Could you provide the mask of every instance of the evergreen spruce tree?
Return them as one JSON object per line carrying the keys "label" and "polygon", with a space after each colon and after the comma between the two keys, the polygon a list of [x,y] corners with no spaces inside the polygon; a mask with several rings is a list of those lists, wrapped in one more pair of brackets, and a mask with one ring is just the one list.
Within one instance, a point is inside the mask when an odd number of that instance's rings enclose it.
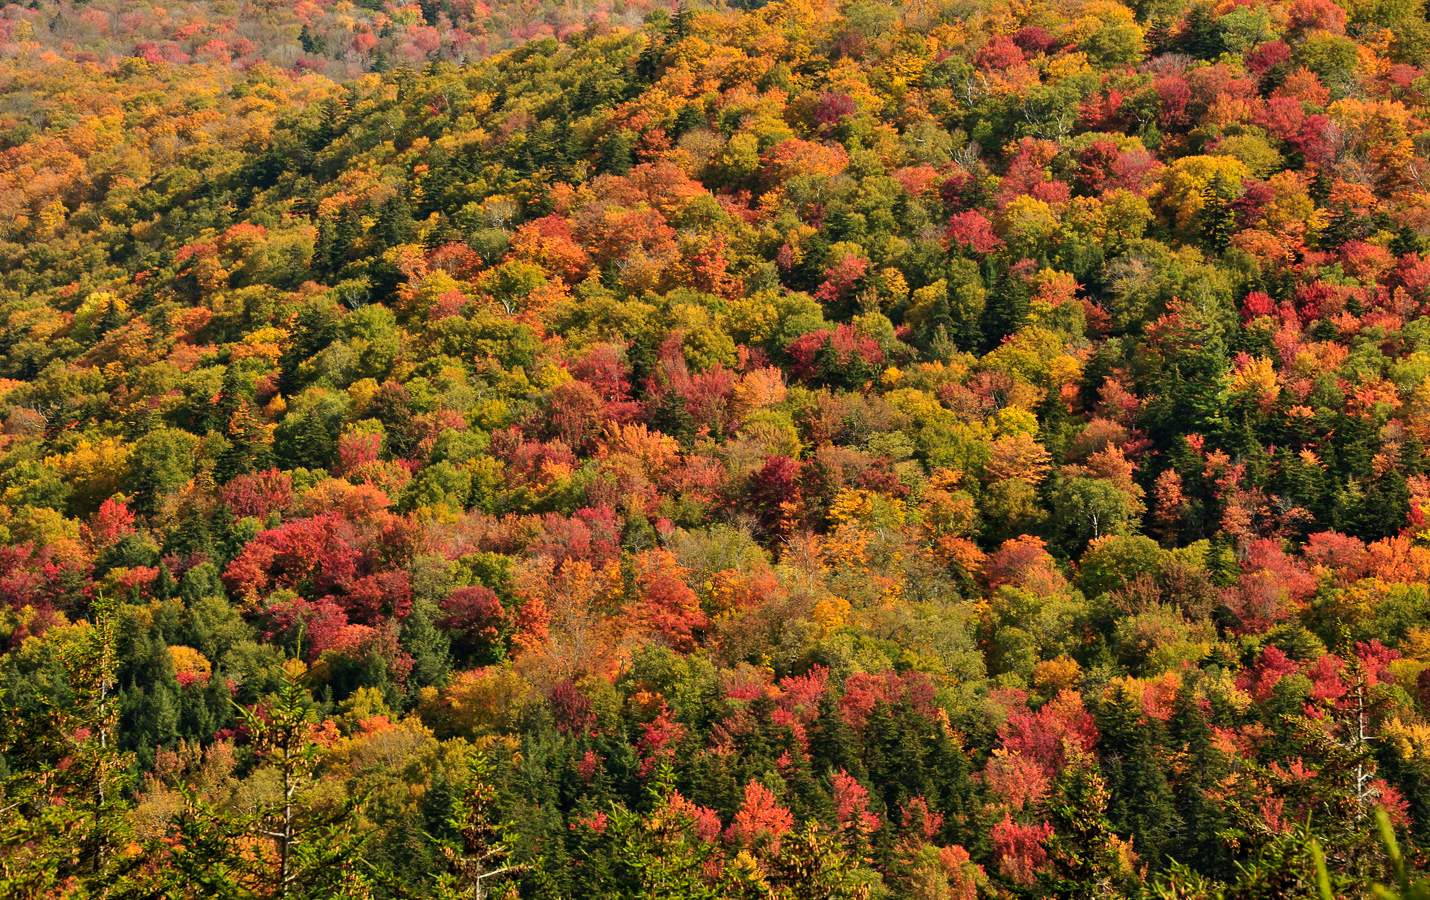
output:
{"label": "evergreen spruce tree", "polygon": [[93,601],[87,627],[59,649],[68,699],[46,704],[38,715],[27,715],[0,695],[0,748],[5,766],[0,771],[0,896],[22,900],[39,900],[68,892],[99,898],[124,896],[138,883],[133,879],[143,857],[127,852],[134,839],[129,818],[132,756],[119,748],[115,602],[102,596]]}
{"label": "evergreen spruce tree", "polygon": [[1189,11],[1179,38],[1179,43],[1183,51],[1199,59],[1214,60],[1222,53],[1225,43],[1215,13],[1208,3],[1196,3]]}
{"label": "evergreen spruce tree", "polygon": [[268,468],[272,465],[273,457],[271,449],[273,426],[266,424],[253,410],[249,403],[241,400],[227,421],[224,432],[230,443],[220,456],[215,466],[213,477],[218,484],[224,484],[240,475]]}
{"label": "evergreen spruce tree", "polygon": [[1231,823],[1226,809],[1211,795],[1218,783],[1228,772],[1227,760],[1213,745],[1211,727],[1191,685],[1184,685],[1178,694],[1169,725],[1170,742],[1178,761],[1172,768],[1175,809],[1181,826],[1174,830],[1167,852],[1170,858],[1212,878],[1225,878],[1230,874],[1231,860],[1221,836]]}
{"label": "evergreen spruce tree", "polygon": [[583,884],[588,896],[627,900],[662,897],[714,900],[731,896],[709,870],[716,859],[716,848],[700,838],[688,813],[675,804],[674,773],[668,766],[662,768],[648,790],[650,812],[643,814],[618,803],[605,816],[605,825],[583,851]]}
{"label": "evergreen spruce tree", "polygon": [[1200,216],[1201,237],[1205,248],[1213,254],[1219,254],[1225,251],[1237,229],[1236,215],[1228,194],[1233,189],[1222,185],[1220,179],[1204,187],[1201,193],[1203,207]]}
{"label": "evergreen spruce tree", "polygon": [[257,895],[256,889],[262,886],[252,883],[243,851],[244,825],[240,819],[206,802],[195,791],[184,789],[182,793],[184,805],[171,821],[168,833],[163,843],[164,863],[158,870],[157,883],[165,900],[249,900]]}
{"label": "evergreen spruce tree", "polygon": [[307,667],[294,659],[285,665],[283,682],[273,700],[261,712],[239,706],[240,719],[251,734],[261,765],[271,770],[279,787],[277,795],[260,798],[244,824],[247,835],[271,844],[274,859],[271,865],[255,859],[253,881],[267,885],[266,894],[283,900],[317,900],[321,898],[361,898],[369,896],[373,878],[365,868],[355,865],[365,838],[354,831],[360,800],[346,798],[331,808],[318,808],[314,796],[321,748],[313,736],[314,717],[311,697],[303,682]]}
{"label": "evergreen spruce tree", "polygon": [[458,839],[444,843],[441,849],[451,869],[438,878],[436,896],[442,900],[465,898],[476,900],[515,895],[512,883],[531,867],[512,861],[513,848],[509,837],[510,823],[498,817],[496,788],[492,783],[491,764],[481,752],[469,752],[466,759],[465,781],[460,794],[452,799],[447,827]]}
{"label": "evergreen spruce tree", "polygon": [[146,628],[133,616],[124,618],[116,633],[117,657],[122,661],[115,668],[115,685],[117,705],[120,713],[117,729],[121,748],[133,753],[141,770],[152,769],[157,749],[175,746],[180,738],[181,692],[169,654],[168,646],[156,629]]}
{"label": "evergreen spruce tree", "polygon": [[97,337],[105,335],[124,324],[125,320],[124,312],[118,298],[111,298],[106,305],[104,314],[96,326]]}
{"label": "evergreen spruce tree", "polygon": [[215,430],[226,431],[233,416],[245,401],[241,379],[236,366],[231,364],[226,367],[223,380],[219,391],[206,411],[208,414],[206,430],[211,431]]}
{"label": "evergreen spruce tree", "polygon": [[452,663],[449,638],[436,626],[430,602],[418,600],[403,621],[399,637],[399,647],[412,658],[412,668],[407,680],[409,703],[414,703],[421,689],[427,687],[439,687],[445,684],[451,671]]}
{"label": "evergreen spruce tree", "polygon": [[1122,684],[1113,684],[1098,709],[1097,723],[1101,738],[1100,745],[1109,793],[1107,815],[1117,832],[1128,837],[1142,862],[1155,872],[1165,861],[1173,836],[1180,831],[1176,816],[1173,795],[1166,778],[1164,765],[1152,738],[1160,726],[1143,715],[1141,691],[1129,690]]}
{"label": "evergreen spruce tree", "polygon": [[1070,763],[1060,781],[1057,799],[1050,804],[1049,811],[1053,832],[1046,842],[1049,868],[1040,876],[1040,889],[1045,896],[1078,900],[1134,895],[1140,881],[1131,867],[1125,841],[1118,837],[1106,814],[1110,795],[1102,777],[1087,760],[1076,760]]}
{"label": "evergreen spruce tree", "polygon": [[602,145],[600,171],[606,174],[623,175],[630,171],[635,162],[633,141],[630,132],[617,129],[611,131],[606,137]]}
{"label": "evergreen spruce tree", "polygon": [[[372,236],[379,246],[384,249],[390,248],[406,242],[410,238],[413,225],[411,211],[405,198],[399,195],[387,200],[380,209],[372,230]],[[436,190],[430,183],[423,186],[428,190]]]}
{"label": "evergreen spruce tree", "polygon": [[728,864],[726,876],[729,883],[725,896],[745,900],[765,900],[771,898],[794,900],[868,900],[872,881],[860,872],[860,860],[844,850],[837,838],[815,822],[811,821],[781,838],[777,847],[771,847],[757,859],[749,854],[741,854]]}
{"label": "evergreen spruce tree", "polygon": [[864,765],[857,738],[839,711],[837,697],[827,690],[819,701],[818,715],[808,730],[812,768],[816,771],[833,773],[843,770],[862,783],[869,784],[869,774]]}

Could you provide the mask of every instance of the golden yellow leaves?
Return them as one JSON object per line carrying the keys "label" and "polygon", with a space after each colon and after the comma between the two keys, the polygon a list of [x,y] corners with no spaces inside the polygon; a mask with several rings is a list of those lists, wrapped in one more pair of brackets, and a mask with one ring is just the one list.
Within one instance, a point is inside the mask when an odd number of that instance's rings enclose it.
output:
{"label": "golden yellow leaves", "polygon": [[1035,441],[1033,433],[1021,432],[1008,437],[1003,437],[991,443],[989,459],[985,466],[985,473],[992,482],[1016,478],[1036,487],[1050,472],[1052,459],[1048,451]]}
{"label": "golden yellow leaves", "polygon": [[[1032,396],[1017,399],[1016,404],[1031,409],[1041,400],[1044,391],[1053,386],[1051,376],[1055,362],[1066,356],[1064,337],[1046,328],[1029,326],[1014,334],[998,348],[985,356],[981,362],[981,368],[1004,373],[1035,389]],[[1059,368],[1066,371],[1067,363],[1059,363]]]}
{"label": "golden yellow leaves", "polygon": [[829,519],[835,526],[850,522],[858,522],[878,527],[898,528],[906,520],[906,507],[902,500],[888,497],[878,492],[857,489],[841,491],[830,504]]}
{"label": "golden yellow leaves", "polygon": [[46,457],[45,464],[61,474],[74,489],[80,502],[90,506],[97,506],[100,502],[121,490],[128,470],[130,448],[118,438],[105,437],[98,440],[81,440],[70,452]]}
{"label": "golden yellow leaves", "polygon": [[1430,760],[1430,724],[1415,722],[1404,722],[1399,716],[1395,716],[1383,727],[1383,735],[1392,745],[1402,760]]}
{"label": "golden yellow leaves", "polygon": [[455,673],[447,687],[439,691],[434,688],[424,688],[417,709],[418,716],[442,738],[457,736],[472,737],[501,733],[512,728],[532,691],[531,685],[510,668],[491,667],[472,671]]}
{"label": "golden yellow leaves", "polygon": [[1061,655],[1053,659],[1039,661],[1034,668],[1033,683],[1040,691],[1049,696],[1055,696],[1063,690],[1076,690],[1082,671],[1081,666],[1073,659]]}
{"label": "golden yellow leaves", "polygon": [[262,359],[274,364],[281,357],[283,345],[289,335],[285,329],[274,327],[263,327],[246,334],[239,343],[233,345],[231,351],[232,359],[237,360],[255,358]]}
{"label": "golden yellow leaves", "polygon": [[1028,195],[1020,195],[1009,202],[997,218],[997,230],[1009,244],[1018,247],[1039,245],[1049,239],[1059,229],[1059,220],[1053,209],[1047,202]]}
{"label": "golden yellow leaves", "polygon": [[191,647],[180,645],[170,645],[169,650],[169,656],[174,672],[182,680],[206,680],[211,672],[211,663],[202,653]]}
{"label": "golden yellow leaves", "polygon": [[1264,409],[1269,409],[1279,395],[1280,387],[1272,359],[1262,357],[1240,360],[1236,363],[1228,384],[1228,393],[1243,395],[1258,403]]}
{"label": "golden yellow leaves", "polygon": [[1154,190],[1167,212],[1171,214],[1178,226],[1185,229],[1193,227],[1207,203],[1206,194],[1220,184],[1240,188],[1242,181],[1250,176],[1250,172],[1242,162],[1232,157],[1220,156],[1189,156],[1175,161],[1165,171],[1159,184]]}
{"label": "golden yellow leaves", "polygon": [[848,600],[833,596],[828,596],[817,601],[813,607],[812,618],[827,634],[833,632],[848,623],[852,610],[852,606]]}

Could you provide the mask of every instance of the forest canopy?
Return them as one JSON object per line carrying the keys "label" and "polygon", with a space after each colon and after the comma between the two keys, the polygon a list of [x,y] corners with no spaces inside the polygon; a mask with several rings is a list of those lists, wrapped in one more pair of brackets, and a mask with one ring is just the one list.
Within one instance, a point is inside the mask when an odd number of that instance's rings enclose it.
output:
{"label": "forest canopy", "polygon": [[1430,802],[1430,31],[1423,0],[1038,0],[730,3],[300,2],[36,0],[0,9],[0,895],[19,898],[692,898],[910,900],[1425,896]]}

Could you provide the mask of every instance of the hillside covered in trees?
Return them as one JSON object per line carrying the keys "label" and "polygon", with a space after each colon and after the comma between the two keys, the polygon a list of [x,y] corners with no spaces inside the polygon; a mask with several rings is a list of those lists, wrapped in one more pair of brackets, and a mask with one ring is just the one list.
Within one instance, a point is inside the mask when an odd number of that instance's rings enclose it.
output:
{"label": "hillside covered in trees", "polygon": [[35,2],[0,8],[0,895],[9,898],[741,898],[745,900],[976,900],[980,898],[1299,898],[1427,897],[1430,801],[1430,26],[1422,0],[948,0],[731,4],[475,2]]}

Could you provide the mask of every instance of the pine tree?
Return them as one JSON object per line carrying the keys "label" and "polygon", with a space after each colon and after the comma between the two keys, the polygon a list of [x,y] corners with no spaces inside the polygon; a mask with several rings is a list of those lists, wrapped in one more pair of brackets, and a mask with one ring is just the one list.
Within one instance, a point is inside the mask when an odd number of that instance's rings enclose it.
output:
{"label": "pine tree", "polygon": [[1179,43],[1185,52],[1199,59],[1214,60],[1222,53],[1225,43],[1215,15],[1210,5],[1199,2],[1190,9],[1179,37]]}
{"label": "pine tree", "polygon": [[305,666],[295,659],[284,665],[284,678],[274,700],[261,712],[239,706],[240,719],[250,732],[261,763],[272,770],[280,786],[277,798],[262,798],[244,823],[247,834],[271,844],[276,859],[270,869],[260,863],[253,880],[267,884],[270,895],[279,898],[358,898],[368,896],[373,878],[367,870],[357,865],[364,837],[353,832],[360,801],[349,797],[332,809],[315,809],[314,792],[322,748],[313,737],[314,718],[309,691],[304,684]]}
{"label": "pine tree", "polygon": [[178,587],[168,566],[162,560],[158,568],[158,572],[152,588],[153,595],[158,599],[163,600],[174,596]]}
{"label": "pine tree", "polygon": [[1108,817],[1118,832],[1129,837],[1141,860],[1155,872],[1164,863],[1173,835],[1178,832],[1173,795],[1166,780],[1164,768],[1153,743],[1154,723],[1145,720],[1140,692],[1127,690],[1124,684],[1115,684],[1110,688],[1098,712],[1097,722],[1109,791]]}
{"label": "pine tree", "polygon": [[844,851],[836,837],[812,821],[785,835],[777,848],[756,862],[749,854],[740,854],[727,868],[731,886],[724,896],[755,900],[868,900],[871,888],[871,880],[860,875],[859,859]]}
{"label": "pine tree", "polygon": [[239,819],[207,803],[193,791],[185,789],[182,793],[184,805],[171,821],[164,845],[166,854],[158,873],[159,886],[168,900],[246,900],[255,896],[246,874],[247,864],[242,852],[243,824]]}
{"label": "pine tree", "polygon": [[[387,200],[380,209],[372,230],[372,236],[377,245],[384,250],[406,242],[410,238],[413,225],[411,211],[406,201],[400,194]],[[429,195],[434,191],[439,194],[432,199],[441,200],[440,191],[430,179],[423,184]]]}
{"label": "pine tree", "polygon": [[716,859],[716,848],[697,835],[694,819],[675,791],[673,770],[663,765],[648,792],[651,811],[645,815],[618,804],[601,817],[604,826],[597,829],[591,846],[583,853],[583,879],[588,881],[589,895],[623,900],[665,897],[693,900],[715,900],[732,896],[710,870]]}
{"label": "pine tree", "polygon": [[845,771],[857,780],[867,784],[870,780],[858,748],[857,738],[839,711],[837,699],[830,691],[820,697],[817,717],[809,729],[809,739],[812,768],[816,771],[831,772]]}
{"label": "pine tree", "polygon": [[226,430],[231,419],[245,401],[241,378],[236,366],[230,364],[225,370],[224,377],[219,391],[207,409],[206,430]]}
{"label": "pine tree", "polygon": [[265,423],[256,415],[247,401],[240,399],[235,409],[230,415],[225,425],[224,434],[231,444],[221,454],[215,466],[213,477],[217,483],[223,484],[240,475],[267,468],[272,465],[273,457],[271,449],[274,427]]}
{"label": "pine tree", "polygon": [[1231,238],[1237,231],[1236,214],[1228,196],[1228,190],[1220,184],[1218,178],[1218,182],[1214,182],[1203,188],[1200,195],[1203,203],[1200,219],[1202,241],[1207,250],[1215,254],[1222,254],[1229,246]]}
{"label": "pine tree", "polygon": [[121,711],[117,723],[120,746],[134,753],[140,770],[152,769],[157,748],[174,746],[180,738],[180,686],[175,676],[167,644],[157,630],[145,627],[133,617],[127,617],[116,631],[117,658],[123,661],[115,669],[115,685],[117,708]]}
{"label": "pine tree", "polygon": [[[279,361],[280,368],[279,389],[284,395],[293,396],[300,390],[299,373],[301,364],[328,346],[337,336],[338,311],[332,308],[313,305],[306,305],[299,309],[292,327],[289,340]],[[334,241],[332,221],[325,218],[320,225],[319,245],[314,254],[315,268],[321,256],[324,240]]]}
{"label": "pine tree", "polygon": [[310,150],[319,151],[329,146],[341,133],[347,113],[344,97],[339,96],[324,101],[320,107],[320,118],[309,142]]}
{"label": "pine tree", "polygon": [[68,702],[48,704],[38,716],[27,716],[0,697],[0,747],[7,766],[0,784],[0,896],[25,900],[54,897],[64,890],[95,897],[118,896],[129,888],[142,856],[130,852],[133,834],[128,817],[132,756],[119,750],[115,631],[117,621],[115,602],[101,596],[93,601],[89,626],[59,650],[69,697]]}
{"label": "pine tree", "polygon": [[512,847],[509,836],[510,823],[496,817],[497,791],[491,782],[492,770],[486,755],[472,751],[466,758],[466,781],[461,794],[453,800],[447,825],[459,838],[441,848],[451,868],[437,880],[437,896],[443,900],[462,898],[480,900],[499,895],[493,891],[500,889],[503,895],[510,895],[512,881],[529,870],[529,866],[512,862]]}
{"label": "pine tree", "polygon": [[[1382,900],[1430,900],[1430,879],[1425,873],[1412,870],[1402,852],[1389,816],[1383,808],[1376,808],[1374,815],[1376,827],[1381,839],[1383,850],[1394,880],[1394,887],[1379,884],[1373,885],[1372,894]],[[1319,842],[1313,840],[1310,845],[1310,851],[1316,866],[1318,894],[1321,900],[1333,900],[1337,896],[1332,887],[1325,862],[1325,856]]]}
{"label": "pine tree", "polygon": [[1040,876],[1041,886],[1048,896],[1077,900],[1134,895],[1139,881],[1131,867],[1126,842],[1117,836],[1106,814],[1110,794],[1101,775],[1085,761],[1074,761],[1064,774],[1057,799],[1048,807],[1054,831],[1046,842],[1049,869]]}
{"label": "pine tree", "polygon": [[97,325],[96,330],[97,336],[103,336],[121,326],[125,322],[124,313],[118,298],[111,298],[106,305],[105,313]]}
{"label": "pine tree", "polygon": [[165,556],[175,556],[182,559],[198,556],[211,558],[217,554],[212,530],[214,510],[212,478],[205,472],[200,474],[196,480],[194,489],[185,494],[177,511],[177,520],[165,537],[163,548]]}
{"label": "pine tree", "polygon": [[1178,760],[1172,769],[1176,813],[1181,823],[1168,847],[1168,857],[1216,879],[1230,875],[1231,860],[1220,835],[1231,824],[1226,811],[1212,796],[1212,792],[1228,770],[1226,758],[1212,745],[1213,732],[1191,686],[1185,684],[1178,695],[1169,725],[1171,743]]}
{"label": "pine tree", "polygon": [[1146,41],[1149,52],[1159,54],[1167,52],[1174,45],[1174,36],[1170,26],[1166,19],[1159,17],[1148,26],[1146,33]]}
{"label": "pine tree", "polygon": [[446,634],[436,627],[433,615],[428,602],[417,601],[403,621],[399,639],[400,648],[412,657],[413,664],[408,679],[409,700],[415,701],[416,694],[424,687],[439,687],[446,683],[452,667],[450,642]]}
{"label": "pine tree", "polygon": [[326,38],[321,35],[314,35],[306,23],[300,28],[299,43],[305,53],[314,54],[323,54],[326,49]]}
{"label": "pine tree", "polygon": [[634,147],[630,132],[618,129],[610,132],[606,137],[602,145],[601,161],[599,169],[603,174],[625,175],[634,165]]}
{"label": "pine tree", "polygon": [[675,11],[672,17],[668,33],[677,41],[682,40],[690,34],[690,28],[693,15],[688,0],[678,0]]}
{"label": "pine tree", "polygon": [[[636,75],[641,82],[652,85],[660,76],[666,45],[663,35],[649,35],[646,44],[638,56],[636,66]],[[578,110],[586,108],[578,102],[575,106]]]}

